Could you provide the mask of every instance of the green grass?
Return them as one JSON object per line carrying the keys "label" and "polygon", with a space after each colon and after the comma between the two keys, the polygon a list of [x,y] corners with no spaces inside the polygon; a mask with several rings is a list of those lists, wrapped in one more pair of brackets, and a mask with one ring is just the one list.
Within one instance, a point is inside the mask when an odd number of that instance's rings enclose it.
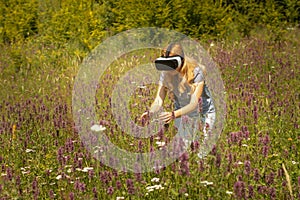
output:
{"label": "green grass", "polygon": [[[4,199],[72,199],[73,195],[75,199],[115,199],[119,197],[130,199],[238,199],[239,195],[235,185],[239,179],[245,186],[240,195],[246,197],[253,195],[253,199],[273,199],[272,190],[276,193],[275,199],[292,199],[288,187],[288,182],[283,169],[284,165],[290,178],[293,199],[299,198],[300,192],[299,178],[300,174],[299,145],[299,80],[300,40],[294,34],[280,43],[273,43],[258,36],[238,41],[214,42],[215,46],[210,46],[210,53],[219,67],[225,85],[227,97],[226,101],[227,107],[226,123],[215,148],[205,160],[199,161],[195,153],[190,153],[188,161],[175,162],[161,171],[138,174],[117,171],[100,163],[85,149],[75,128],[72,116],[72,94],[73,84],[81,62],[76,55],[76,49],[51,46],[35,43],[11,46],[1,46],[1,69],[0,90],[1,99],[0,116],[1,122],[0,145],[0,197]],[[113,85],[126,71],[151,60],[151,54],[146,52],[132,52],[113,63],[105,73],[103,77],[109,74],[111,78],[99,78],[100,86],[97,91],[97,119],[109,121],[105,132],[114,143],[123,149],[137,151],[139,140],[122,132],[117,126],[115,120],[111,114],[108,98]],[[153,100],[155,85],[147,85],[146,89],[136,92],[130,99],[130,109],[133,119],[139,116]],[[151,144],[150,139],[140,139],[144,151],[149,151]],[[146,187],[160,184],[164,188],[148,191]],[[167,142],[175,131],[171,128],[164,136]],[[189,164],[189,175],[182,171],[185,162]],[[245,161],[251,161],[249,172],[245,168]],[[133,192],[128,185],[128,178],[133,181]],[[90,172],[81,171],[84,167],[93,167]],[[249,133],[249,138],[245,137],[245,126]],[[159,178],[159,182],[150,182],[155,177]],[[257,120],[253,115],[257,108]],[[233,135],[237,135],[237,141],[233,141]],[[204,181],[213,182],[207,186]],[[154,138],[153,147],[157,148]],[[260,177],[254,174],[259,171]],[[169,103],[165,109],[170,109]],[[269,136],[269,141],[263,139]],[[204,44],[207,48],[211,44]]]}

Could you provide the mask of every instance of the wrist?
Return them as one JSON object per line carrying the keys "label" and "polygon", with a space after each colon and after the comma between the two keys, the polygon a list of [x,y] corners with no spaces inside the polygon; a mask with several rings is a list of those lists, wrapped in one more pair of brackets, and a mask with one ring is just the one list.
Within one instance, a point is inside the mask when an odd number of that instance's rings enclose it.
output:
{"label": "wrist", "polygon": [[181,116],[181,112],[179,108],[178,110],[173,111],[174,113],[174,118],[177,118]]}
{"label": "wrist", "polygon": [[171,112],[172,116],[172,119],[175,119],[176,118],[175,111],[173,111]]}

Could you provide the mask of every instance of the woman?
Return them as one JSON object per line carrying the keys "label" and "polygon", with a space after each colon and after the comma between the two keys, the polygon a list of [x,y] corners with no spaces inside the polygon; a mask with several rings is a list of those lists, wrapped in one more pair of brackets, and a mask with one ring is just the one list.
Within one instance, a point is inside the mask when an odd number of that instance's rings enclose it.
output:
{"label": "woman", "polygon": [[[183,47],[177,43],[172,43],[162,51],[162,56],[164,60],[180,57],[179,64],[175,69],[164,67],[166,68],[158,68],[161,72],[156,96],[149,110],[141,115],[141,120],[148,121],[151,115],[160,111],[167,95],[173,100],[174,106],[174,110],[169,112],[161,112],[157,118],[167,124],[174,120],[175,120],[175,126],[177,127],[179,134],[183,136],[186,145],[195,139],[196,135],[193,133],[199,129],[199,120],[200,118],[203,125],[204,139],[208,137],[208,132],[212,129],[215,119],[215,109],[212,97],[205,82],[206,71],[204,65],[199,65],[194,61],[184,55]],[[198,154],[199,158],[203,155]]]}

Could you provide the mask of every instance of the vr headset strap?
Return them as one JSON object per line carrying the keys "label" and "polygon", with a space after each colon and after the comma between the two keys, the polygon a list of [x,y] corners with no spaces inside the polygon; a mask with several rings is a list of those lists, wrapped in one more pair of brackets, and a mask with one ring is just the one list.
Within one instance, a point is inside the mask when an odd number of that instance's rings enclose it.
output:
{"label": "vr headset strap", "polygon": [[165,58],[169,57],[170,52],[173,46],[173,43],[171,43],[167,48],[165,57],[167,57]]}

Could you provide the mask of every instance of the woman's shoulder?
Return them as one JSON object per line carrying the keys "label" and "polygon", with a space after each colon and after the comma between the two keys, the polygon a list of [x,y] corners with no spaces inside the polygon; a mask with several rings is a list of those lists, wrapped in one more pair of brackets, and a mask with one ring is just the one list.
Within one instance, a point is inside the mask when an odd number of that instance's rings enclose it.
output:
{"label": "woman's shoulder", "polygon": [[197,65],[194,69],[194,81],[195,83],[200,82],[205,80],[204,72],[202,67],[201,65]]}
{"label": "woman's shoulder", "polygon": [[194,69],[194,73],[195,75],[198,74],[203,74],[203,70],[204,66],[200,64],[196,65]]}

